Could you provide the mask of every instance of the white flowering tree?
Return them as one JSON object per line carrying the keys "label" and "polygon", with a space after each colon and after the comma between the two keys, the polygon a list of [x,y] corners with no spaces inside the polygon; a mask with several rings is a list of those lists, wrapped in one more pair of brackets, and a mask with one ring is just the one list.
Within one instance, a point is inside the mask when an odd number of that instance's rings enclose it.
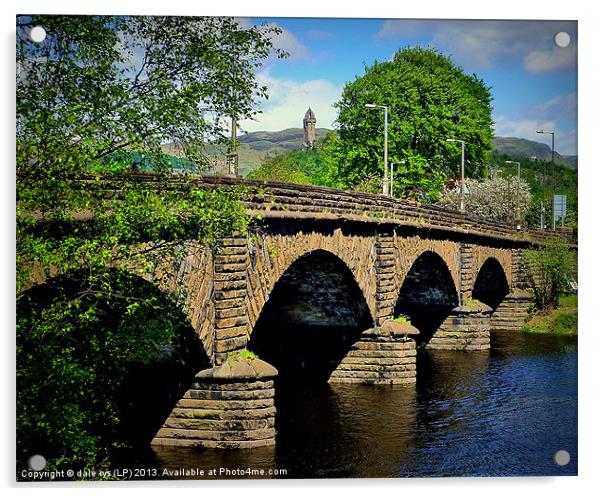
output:
{"label": "white flowering tree", "polygon": [[[531,200],[531,193],[527,182],[522,179],[513,176],[506,178],[499,177],[484,181],[465,179],[465,211],[486,218],[502,221],[510,221],[523,218]],[[460,204],[460,185],[456,183],[455,187],[444,190],[440,200],[440,204],[447,207],[458,209]]]}

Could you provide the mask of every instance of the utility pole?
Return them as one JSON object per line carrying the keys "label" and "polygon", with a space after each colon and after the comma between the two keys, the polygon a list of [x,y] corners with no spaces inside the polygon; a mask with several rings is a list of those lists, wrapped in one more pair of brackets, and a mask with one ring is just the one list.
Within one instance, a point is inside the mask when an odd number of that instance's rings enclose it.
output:
{"label": "utility pole", "polygon": [[[551,201],[552,205],[552,218],[553,230],[555,230],[555,224],[556,222],[554,208],[554,200],[556,183],[555,180],[555,131],[550,131],[539,130],[535,133],[542,134],[550,134],[552,137],[552,157],[551,161],[552,173]],[[544,179],[545,177],[545,168],[544,170]]]}
{"label": "utility pole", "polygon": [[460,211],[463,212],[465,211],[465,150],[465,141],[456,139],[446,139],[446,142],[457,142],[461,144],[461,163],[460,194]]}
{"label": "utility pole", "polygon": [[228,174],[233,176],[238,177],[238,154],[236,148],[237,130],[236,132],[237,124],[237,120],[235,116],[232,116],[231,121],[231,138],[228,156]]}
{"label": "utility pole", "polygon": [[383,105],[369,104],[364,105],[365,108],[376,109],[380,109],[384,110],[384,170],[382,187],[383,195],[389,195],[390,193],[389,189],[388,166],[388,107]]}

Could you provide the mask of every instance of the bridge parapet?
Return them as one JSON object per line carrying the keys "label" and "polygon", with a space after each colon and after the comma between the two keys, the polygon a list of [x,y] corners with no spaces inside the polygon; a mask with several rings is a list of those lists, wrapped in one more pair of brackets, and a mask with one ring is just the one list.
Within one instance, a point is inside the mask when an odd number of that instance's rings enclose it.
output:
{"label": "bridge parapet", "polygon": [[[373,194],[309,185],[302,185],[269,181],[251,180],[229,177],[211,177],[207,176],[191,179],[201,188],[211,188],[225,186],[240,186],[247,189],[243,196],[243,200],[251,213],[265,219],[311,219],[327,221],[345,220],[352,222],[397,225],[429,230],[456,233],[516,242],[523,244],[538,244],[557,238],[565,239],[571,243],[575,242],[573,232],[565,229],[555,232],[540,230],[519,230],[513,225],[434,205],[426,205],[411,201]],[[136,178],[145,182],[151,183],[159,181],[151,175],[137,174]],[[185,180],[175,177],[168,183],[174,187]]]}

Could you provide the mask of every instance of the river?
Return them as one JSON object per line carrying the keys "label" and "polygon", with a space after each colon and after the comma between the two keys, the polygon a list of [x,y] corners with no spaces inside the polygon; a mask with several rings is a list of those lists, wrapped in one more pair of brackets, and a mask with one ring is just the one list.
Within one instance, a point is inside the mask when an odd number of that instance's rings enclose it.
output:
{"label": "river", "polygon": [[[418,353],[418,378],[416,387],[311,384],[297,383],[280,384],[277,390],[277,447],[235,451],[168,449],[149,450],[130,456],[128,466],[179,469],[193,468],[206,471],[200,478],[218,478],[226,476],[225,469],[238,470],[242,475],[230,478],[284,477],[289,478],[391,477],[570,475],[577,475],[577,339],[550,335],[530,335],[513,332],[493,331],[490,352],[431,351]],[[572,458],[568,464],[560,466],[553,461],[557,450],[566,450]],[[286,474],[270,475],[269,469],[285,470]]]}

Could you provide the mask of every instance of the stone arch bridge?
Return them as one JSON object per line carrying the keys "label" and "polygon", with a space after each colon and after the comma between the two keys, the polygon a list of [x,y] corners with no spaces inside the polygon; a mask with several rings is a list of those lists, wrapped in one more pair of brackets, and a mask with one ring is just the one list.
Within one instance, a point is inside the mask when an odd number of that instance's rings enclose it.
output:
{"label": "stone arch bridge", "polygon": [[[550,233],[529,231],[454,211],[376,195],[289,184],[219,178],[203,181],[203,188],[244,183],[249,190],[245,198],[247,209],[260,220],[251,237],[221,239],[217,253],[189,245],[178,266],[163,273],[163,285],[186,288],[186,306],[190,320],[214,366],[199,373],[185,397],[177,404],[152,443],[158,445],[221,447],[250,447],[274,444],[274,376],[301,376],[333,382],[380,384],[414,384],[416,375],[416,347],[453,350],[478,351],[490,349],[490,328],[518,329],[523,323],[530,301],[522,265],[523,251],[551,237]],[[236,352],[247,348],[256,352],[262,360],[237,358]]]}
{"label": "stone arch bridge", "polygon": [[[238,180],[231,178],[205,178],[199,185],[206,188],[244,184],[249,190],[244,199],[248,210],[260,222],[248,237],[222,239],[215,253],[192,242],[183,242],[179,254],[167,263],[161,263],[149,277],[167,292],[186,294],[183,306],[213,364],[220,365],[228,354],[247,347],[263,312],[282,278],[297,278],[298,285],[312,273],[333,276],[345,273],[357,290],[356,295],[366,305],[369,324],[374,328],[400,315],[402,309],[423,301],[433,305],[444,304],[481,310],[491,315],[493,327],[512,325],[505,309],[524,307],[526,281],[522,265],[523,251],[552,237],[550,232],[518,230],[513,226],[446,209],[375,195],[317,187],[271,182]],[[462,349],[486,349],[489,344],[482,342],[476,347],[467,342]],[[300,265],[305,266],[305,274],[297,270]],[[333,299],[324,303],[338,303],[334,294]],[[399,299],[405,295],[407,300],[405,304]]]}
{"label": "stone arch bridge", "polygon": [[[522,325],[529,303],[522,263],[523,251],[548,239],[552,233],[518,230],[513,226],[454,211],[381,196],[319,187],[223,178],[204,178],[198,187],[211,188],[243,184],[246,207],[258,220],[250,236],[221,239],[217,251],[183,240],[177,255],[161,261],[147,278],[178,298],[213,367],[198,373],[184,397],[178,402],[152,442],[156,445],[219,447],[232,448],[262,446],[275,443],[274,383],[276,375],[352,383],[385,384],[414,384],[416,376],[416,348],[476,351],[489,350],[490,328],[516,329]],[[262,359],[247,359],[236,351],[253,350]]]}

